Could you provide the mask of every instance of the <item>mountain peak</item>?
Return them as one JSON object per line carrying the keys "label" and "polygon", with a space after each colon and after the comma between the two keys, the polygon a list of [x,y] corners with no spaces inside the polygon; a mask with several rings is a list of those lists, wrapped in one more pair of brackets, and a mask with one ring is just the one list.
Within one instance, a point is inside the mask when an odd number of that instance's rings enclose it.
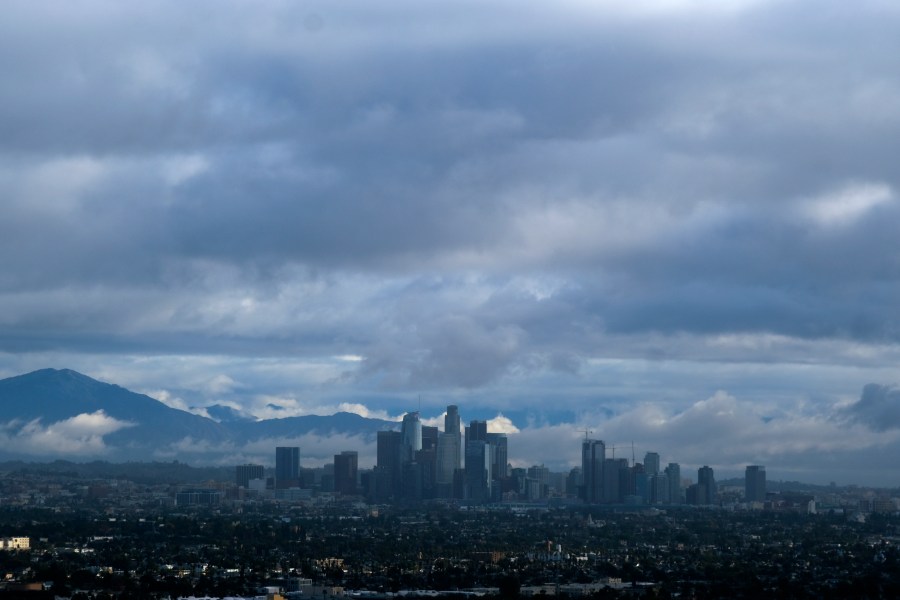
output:
{"label": "mountain peak", "polygon": [[[262,447],[288,443],[300,445],[305,436],[312,435],[317,444],[324,437],[338,434],[351,437],[359,436],[373,444],[378,431],[398,427],[397,423],[367,418],[348,412],[319,416],[312,415],[260,420],[232,407],[217,405],[206,407],[207,417],[172,408],[146,395],[133,392],[121,386],[99,381],[71,369],[47,368],[0,380],[0,404],[3,408],[6,431],[15,439],[14,447],[0,448],[0,456],[19,458],[28,456],[103,457],[142,459],[165,457],[191,457],[202,460],[222,460],[223,453],[247,452],[256,458]],[[327,459],[329,448],[320,456]]]}
{"label": "mountain peak", "polygon": [[61,369],[49,368],[44,368],[11,378],[11,379],[46,380],[69,380],[88,381],[98,383],[102,383],[95,379],[74,370],[66,368]]}
{"label": "mountain peak", "polygon": [[230,435],[212,420],[170,407],[146,395],[132,392],[120,386],[99,381],[73,370],[47,368],[0,381],[0,406],[3,406],[8,429],[15,434],[19,453],[51,454],[54,450],[87,456],[146,451],[187,439],[199,439],[218,444]]}

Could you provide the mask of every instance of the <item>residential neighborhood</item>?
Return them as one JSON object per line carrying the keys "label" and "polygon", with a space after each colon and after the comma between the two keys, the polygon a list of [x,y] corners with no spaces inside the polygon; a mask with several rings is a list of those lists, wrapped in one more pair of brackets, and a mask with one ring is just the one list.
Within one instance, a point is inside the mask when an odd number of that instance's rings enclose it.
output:
{"label": "residential neighborhood", "polygon": [[[321,491],[297,500],[239,493],[229,481],[178,483],[85,478],[57,467],[25,466],[0,478],[1,594],[67,598],[222,598],[293,597],[298,598],[426,596],[711,598],[800,597],[894,597],[900,593],[900,520],[893,491],[893,510],[873,511],[873,498],[892,498],[889,491],[839,487],[818,497],[814,513],[806,503],[770,501],[761,506],[725,502],[717,506],[554,505],[546,502],[467,506],[441,500],[412,507],[367,504],[363,500]],[[218,503],[178,505],[175,499],[187,486],[222,493]],[[134,465],[135,479],[143,479],[141,465]]]}

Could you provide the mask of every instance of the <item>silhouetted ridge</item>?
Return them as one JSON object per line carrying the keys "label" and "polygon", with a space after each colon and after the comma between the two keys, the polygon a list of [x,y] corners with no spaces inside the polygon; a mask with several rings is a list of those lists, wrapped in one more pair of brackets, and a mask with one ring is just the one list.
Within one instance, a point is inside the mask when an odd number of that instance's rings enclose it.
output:
{"label": "silhouetted ridge", "polygon": [[253,422],[257,420],[254,417],[232,407],[219,404],[203,407],[207,414],[213,419],[221,423],[240,422]]}
{"label": "silhouetted ridge", "polygon": [[[192,456],[200,460],[218,460],[223,455],[236,455],[244,443],[272,439],[272,454],[276,444],[308,434],[323,436],[338,434],[372,439],[379,430],[396,428],[398,424],[344,412],[328,416],[314,415],[273,419],[259,421],[235,409],[220,405],[208,406],[207,411],[221,421],[173,408],[146,395],[133,392],[114,384],[102,382],[72,370],[48,368],[0,380],[1,425],[7,423],[7,436],[23,435],[24,424],[36,423],[39,428],[82,415],[95,415],[99,411],[123,424],[113,432],[109,427],[99,430],[104,443],[97,454],[107,457],[114,454],[117,460],[170,460]],[[17,451],[16,444],[9,444],[0,456],[15,458],[31,456],[26,450]],[[91,419],[81,419],[77,427],[90,427]],[[109,420],[93,419],[103,425]]]}

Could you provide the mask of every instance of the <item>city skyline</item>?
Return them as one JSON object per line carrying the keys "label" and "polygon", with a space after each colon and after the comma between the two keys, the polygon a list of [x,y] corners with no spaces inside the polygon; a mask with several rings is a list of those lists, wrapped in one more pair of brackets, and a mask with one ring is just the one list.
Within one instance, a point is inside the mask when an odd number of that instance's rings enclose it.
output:
{"label": "city skyline", "polygon": [[[500,413],[495,419],[472,419],[485,426],[487,435],[505,435],[514,450],[509,456],[511,465],[517,468],[528,468],[532,466],[546,466],[556,472],[564,472],[583,463],[582,445],[586,431],[568,423],[540,430],[536,438],[533,431],[519,429]],[[648,453],[655,455],[660,469],[668,463],[674,462],[684,469],[695,470],[703,466],[710,466],[727,479],[744,479],[747,466],[758,465],[760,454],[743,453],[738,449],[733,449],[729,455],[735,458],[727,462],[721,460],[721,453],[713,444],[705,445],[702,440],[696,440],[681,449],[644,438],[639,440],[611,437],[602,439],[591,430],[587,430],[592,441],[611,449],[610,457],[618,447],[620,457],[626,457],[631,461]],[[775,466],[762,467],[764,481],[766,469],[772,481],[794,481],[822,485],[837,483],[844,485],[868,485],[891,488],[897,485],[892,478],[868,478],[859,473],[842,478],[840,473],[814,463],[810,469],[802,471],[782,467],[777,455],[768,452],[767,457]],[[351,449],[359,452],[361,468],[372,468],[378,461],[375,440],[351,439],[339,435],[336,444],[328,444],[325,453],[315,452],[313,456],[304,456],[301,461],[307,467],[320,467],[327,464],[330,453]],[[419,411],[413,411],[421,423],[436,428],[441,436],[445,431],[439,427],[446,422],[447,412],[423,419]],[[317,435],[310,438],[313,449],[328,439]],[[256,458],[264,456],[264,452],[257,451]],[[551,439],[546,438],[547,433],[555,437]],[[401,434],[398,421],[398,440]],[[464,448],[466,437],[462,435]]]}
{"label": "city skyline", "polygon": [[[632,459],[645,454],[651,474],[661,472],[662,458],[657,450],[672,449],[687,468],[709,464],[729,476],[737,476],[747,462],[760,463],[759,456],[768,456],[775,479],[824,484],[838,483],[891,487],[891,478],[865,480],[858,471],[845,480],[820,457],[800,476],[794,468],[783,468],[784,460],[775,452],[760,453],[731,439],[727,452],[710,441],[709,435],[698,437],[713,424],[689,419],[684,425],[690,443],[670,444],[673,438],[648,421],[652,434],[623,441],[629,428],[600,426],[595,430],[567,425],[519,428],[502,414],[492,419],[480,419],[473,413],[463,429],[459,405],[449,405],[440,415],[423,418],[420,411],[412,411],[395,420],[371,419],[347,412],[327,416],[315,415],[257,420],[226,406],[209,407],[207,416],[176,409],[150,397],[70,370],[45,369],[0,381],[0,401],[6,408],[9,422],[0,438],[0,455],[8,459],[45,460],[64,457],[79,460],[182,460],[202,465],[269,462],[271,448],[275,446],[275,479],[277,488],[295,487],[300,467],[320,467],[348,448],[356,448],[363,458],[361,468],[371,467],[374,460],[397,460],[394,471],[399,479],[400,465],[427,456],[437,486],[460,486],[455,473],[470,452],[480,455],[487,475],[470,475],[488,483],[505,470],[507,463],[516,469],[541,465],[559,472],[589,461],[582,440],[602,436],[596,455],[605,457],[608,446],[610,460],[632,453]],[[607,484],[602,469],[603,459],[598,459],[597,474],[588,468],[589,488]],[[718,410],[729,409],[729,404],[720,400]],[[484,446],[481,450],[470,443],[477,441]],[[580,442],[582,446],[580,459],[576,448]],[[308,449],[301,457],[299,446]]]}
{"label": "city skyline", "polygon": [[[590,438],[588,429],[581,443],[581,464],[562,472],[554,472],[543,463],[526,467],[514,465],[508,451],[508,438],[506,434],[487,431],[487,422],[471,419],[462,439],[465,462],[460,461],[461,430],[458,406],[449,405],[445,414],[443,432],[436,426],[422,426],[418,410],[404,415],[400,431],[384,430],[377,433],[377,453],[372,467],[360,469],[358,450],[344,450],[334,455],[331,463],[323,465],[317,477],[314,470],[296,474],[290,485],[283,485],[279,473],[285,471],[286,456],[294,466],[299,462],[300,448],[275,447],[275,476],[266,479],[263,465],[245,464],[234,467],[237,487],[283,499],[300,497],[300,490],[307,490],[307,494],[333,492],[339,496],[358,496],[373,504],[415,505],[434,500],[453,500],[473,505],[562,500],[590,505],[719,505],[720,497],[714,469],[706,464],[698,468],[696,480],[685,476],[681,464],[672,461],[661,469],[661,454],[648,450],[639,463],[633,443],[630,458],[615,458],[616,445]],[[768,501],[766,467],[761,465],[747,465],[744,472],[743,501],[752,508],[761,508]],[[620,455],[629,449],[619,445]]]}
{"label": "city skyline", "polygon": [[[418,410],[403,415],[401,431],[389,430],[379,432],[376,454],[372,456],[363,455],[363,463],[359,463],[359,450],[343,450],[334,456],[335,490],[343,494],[380,495],[374,491],[365,491],[363,484],[347,492],[348,483],[338,485],[339,461],[352,454],[354,479],[359,466],[377,478],[378,470],[392,463],[395,474],[388,473],[383,484],[371,483],[372,489],[397,487],[397,495],[402,487],[402,463],[431,461],[432,497],[465,499],[486,502],[486,498],[468,490],[471,477],[462,458],[468,455],[458,453],[460,447],[469,448],[470,444],[491,442],[490,454],[473,453],[471,457],[486,463],[486,481],[506,479],[514,470],[531,472],[535,468],[550,470],[544,460],[529,465],[508,454],[508,437],[506,433],[488,431],[488,422],[473,419],[462,429],[458,405],[449,405],[442,416],[443,430],[436,426],[426,426],[435,432],[430,444],[422,444],[423,428]],[[648,476],[642,484],[638,483],[634,492],[645,497],[647,503],[671,503],[712,504],[716,493],[712,469],[707,463],[698,468],[696,484],[708,486],[701,493],[702,497],[688,500],[686,494],[694,480],[682,477],[681,463],[670,461],[663,470],[659,451],[648,450],[643,453],[643,462],[637,463],[637,450],[633,444],[618,446],[621,454],[631,452],[631,464],[625,457],[623,466]],[[555,473],[571,476],[578,470],[578,498],[589,504],[613,503],[605,489],[604,464],[615,462],[616,445],[589,437],[591,432],[585,429],[581,447],[581,463]],[[744,469],[745,497],[748,502],[764,502],[766,491],[766,466],[747,464]],[[288,451],[292,452],[294,464],[299,464],[300,447],[276,447],[274,487],[279,488],[279,461]],[[449,477],[441,475],[443,460],[452,464]],[[460,470],[464,489],[454,490],[460,483],[453,474],[452,470]],[[379,496],[396,501],[392,493]],[[442,446],[451,450],[443,450],[448,458],[442,459]],[[433,450],[432,454],[421,454],[422,450]],[[662,479],[657,484],[653,479],[659,475]],[[238,472],[247,467],[238,465]],[[611,456],[605,456],[608,448]]]}
{"label": "city skyline", "polygon": [[[580,460],[579,431],[646,449],[675,449],[682,464],[706,464],[738,476],[746,464],[766,465],[769,477],[806,481],[897,485],[900,448],[900,243],[900,174],[892,157],[900,155],[900,10],[883,1],[563,1],[527,9],[507,0],[438,5],[415,2],[163,2],[136,5],[86,0],[76,3],[11,3],[0,25],[0,72],[10,91],[0,99],[0,379],[45,368],[72,369],[204,416],[269,419],[343,411],[395,421],[418,409],[423,427],[436,427],[446,404],[510,436],[510,451],[528,463],[572,464]],[[128,425],[83,412],[75,421],[26,424],[0,419],[0,445],[43,451],[46,439],[61,439],[71,456],[114,456],[110,437]],[[317,448],[319,463],[351,445],[371,457],[375,440],[328,438],[320,434],[214,447],[220,455],[252,461],[270,446]],[[186,436],[166,452],[196,448]]]}

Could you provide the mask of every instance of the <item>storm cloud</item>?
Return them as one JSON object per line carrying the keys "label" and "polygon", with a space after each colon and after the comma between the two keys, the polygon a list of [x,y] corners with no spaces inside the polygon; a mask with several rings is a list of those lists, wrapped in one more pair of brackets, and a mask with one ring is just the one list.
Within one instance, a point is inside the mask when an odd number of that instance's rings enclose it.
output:
{"label": "storm cloud", "polygon": [[866,385],[859,400],[848,406],[844,409],[843,414],[851,420],[865,425],[875,431],[881,432],[900,428],[900,390],[893,387],[875,384]]}
{"label": "storm cloud", "polygon": [[0,375],[48,366],[69,367],[194,408],[220,403],[266,416],[266,398],[281,398],[296,412],[349,403],[382,413],[401,414],[419,393],[432,410],[451,401],[481,415],[503,410],[520,420],[570,418],[599,407],[618,415],[647,400],[684,410],[721,388],[745,401],[818,402],[828,414],[870,382],[892,385],[898,377],[900,248],[897,243],[900,137],[900,11],[886,2],[565,2],[527,8],[507,1],[429,5],[413,2],[158,3],[136,6],[86,0],[52,6],[13,1],[0,24],[0,195]]}

